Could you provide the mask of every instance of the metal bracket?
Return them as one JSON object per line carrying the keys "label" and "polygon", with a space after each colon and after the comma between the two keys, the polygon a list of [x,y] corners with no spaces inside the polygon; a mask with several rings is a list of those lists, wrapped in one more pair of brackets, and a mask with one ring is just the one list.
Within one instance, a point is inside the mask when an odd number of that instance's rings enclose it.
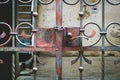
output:
{"label": "metal bracket", "polygon": [[60,26],[56,25],[58,26],[54,27],[55,30],[62,31],[64,30],[64,27],[62,26]]}
{"label": "metal bracket", "polygon": [[19,34],[16,32],[10,32],[10,35],[14,35],[12,36]]}
{"label": "metal bracket", "polygon": [[107,32],[103,30],[103,31],[100,32],[101,35],[106,35],[107,33]]}

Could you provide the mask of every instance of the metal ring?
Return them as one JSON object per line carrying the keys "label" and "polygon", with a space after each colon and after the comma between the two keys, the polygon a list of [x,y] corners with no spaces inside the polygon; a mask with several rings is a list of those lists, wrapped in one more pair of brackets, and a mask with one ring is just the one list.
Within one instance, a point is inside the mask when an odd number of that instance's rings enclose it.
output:
{"label": "metal ring", "polygon": [[47,5],[53,2],[55,0],[50,0],[46,2],[43,0],[39,0],[40,3],[44,5]]}
{"label": "metal ring", "polygon": [[[25,24],[28,25],[33,29],[33,27],[30,23],[26,22],[21,22],[23,23],[18,24],[15,30],[17,33],[17,31],[20,26]],[[16,35],[16,38],[19,43],[25,46],[29,47],[33,47],[33,45],[28,45],[22,42],[18,37],[18,35]]]}
{"label": "metal ring", "polygon": [[77,4],[80,0],[78,0],[74,3],[69,3],[65,0],[63,0],[64,3],[69,5],[73,5]]}
{"label": "metal ring", "polygon": [[0,4],[4,4],[10,1],[11,0],[7,0],[3,2],[0,2]]}
{"label": "metal ring", "polygon": [[98,4],[98,2],[99,4],[101,0],[96,0],[98,1],[95,0],[95,3],[94,0],[92,4],[92,2],[89,3],[88,1],[90,0],[83,0],[84,3],[89,6],[93,6]]}
{"label": "metal ring", "polygon": [[[99,25],[93,22],[89,22],[91,23],[88,23],[84,25],[84,30],[85,28],[86,27],[91,24],[92,24],[98,27],[99,31],[101,31],[101,29]],[[88,47],[93,46],[99,42],[101,38],[101,34],[100,37],[95,43],[94,43],[86,47]],[[84,36],[88,37],[89,39],[89,36],[84,33],[86,32],[83,32]]]}
{"label": "metal ring", "polygon": [[29,3],[33,1],[31,0],[26,1],[20,0],[18,0],[19,2],[24,3]]}
{"label": "metal ring", "polygon": [[[111,41],[107,36],[108,35],[105,36],[107,41],[112,45],[119,47],[120,47],[120,44],[116,44]],[[119,25],[120,28],[120,24],[118,23],[111,23],[107,26],[106,31],[107,31],[110,26],[114,24]],[[113,37],[117,36],[116,33]],[[118,37],[119,39],[120,37],[120,36]],[[114,28],[115,28],[115,27],[114,26]]]}
{"label": "metal ring", "polygon": [[[120,4],[120,0],[119,1],[118,3],[114,3],[109,0],[106,0],[109,4],[114,5],[119,5]],[[115,0],[111,0],[113,1]]]}
{"label": "metal ring", "polygon": [[[0,24],[3,24],[7,26],[10,30],[10,33],[12,31],[11,26],[8,24],[4,22],[0,22]],[[1,46],[6,45],[11,39],[12,37],[11,34],[7,41],[1,44],[0,45]]]}

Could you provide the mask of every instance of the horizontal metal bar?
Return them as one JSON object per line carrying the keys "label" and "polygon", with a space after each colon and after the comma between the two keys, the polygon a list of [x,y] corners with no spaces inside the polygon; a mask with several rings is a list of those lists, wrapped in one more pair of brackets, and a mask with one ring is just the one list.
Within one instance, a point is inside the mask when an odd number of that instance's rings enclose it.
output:
{"label": "horizontal metal bar", "polygon": [[31,19],[18,19],[19,22],[31,22]]}
{"label": "horizontal metal bar", "polygon": [[31,12],[18,12],[18,14],[31,14]]}
{"label": "horizontal metal bar", "polygon": [[[39,51],[47,52],[51,52],[55,50],[55,47],[53,46],[51,47],[35,47],[37,48],[31,47],[0,47],[0,51],[30,51],[41,52]],[[95,47],[84,47],[84,51],[102,51],[102,48],[98,46],[93,46]],[[109,46],[105,46],[107,47],[104,47],[104,51],[120,51],[120,47]],[[64,47],[63,50],[66,51],[79,51],[82,49],[79,47]]]}
{"label": "horizontal metal bar", "polygon": [[16,51],[20,52],[23,51],[21,52],[25,51],[38,52],[52,52],[56,49],[52,47],[36,47],[38,48],[30,47],[0,47],[0,53],[1,51],[8,52],[18,52]]}
{"label": "horizontal metal bar", "polygon": [[31,29],[31,27],[27,26],[20,26],[19,29]]}
{"label": "horizontal metal bar", "polygon": [[[91,47],[83,47],[84,49],[84,51],[103,51],[102,47],[98,46],[93,46]],[[105,46],[104,49],[104,51],[120,51],[120,47],[110,46]],[[78,51],[82,49],[79,47],[64,47],[64,51]]]}
{"label": "horizontal metal bar", "polygon": [[22,4],[20,5],[17,6],[24,7],[31,7],[31,5]]}

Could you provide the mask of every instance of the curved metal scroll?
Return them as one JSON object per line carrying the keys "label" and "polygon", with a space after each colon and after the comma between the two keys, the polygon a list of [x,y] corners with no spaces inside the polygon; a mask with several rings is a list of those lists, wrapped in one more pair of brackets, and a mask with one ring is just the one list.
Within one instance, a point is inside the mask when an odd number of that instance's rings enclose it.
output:
{"label": "curved metal scroll", "polygon": [[119,5],[120,4],[120,0],[106,0],[109,4],[114,5]]}
{"label": "curved metal scroll", "polygon": [[101,0],[83,0],[84,3],[89,6],[93,6],[98,4]]}
{"label": "curved metal scroll", "polygon": [[[98,32],[102,31],[101,30],[100,26],[98,24],[91,22],[89,24],[88,22],[85,26],[84,24],[84,29],[85,29],[83,33],[84,35],[85,36],[89,38],[90,39],[95,38],[95,37],[97,33],[98,38],[97,38],[96,42],[90,44],[89,46],[92,46],[96,44],[100,41],[101,37],[101,36]],[[90,27],[91,27],[91,28],[90,29]],[[94,30],[91,30],[92,29]],[[97,31],[96,32],[96,30],[97,30]],[[88,35],[88,33],[89,33],[89,34]],[[88,41],[87,40],[87,42],[88,42]]]}
{"label": "curved metal scroll", "polygon": [[0,1],[0,4],[5,4],[9,2],[11,0],[8,0],[4,1]]}
{"label": "curved metal scroll", "polygon": [[31,0],[25,0],[27,1],[22,0],[18,0],[19,2],[24,3],[29,3],[33,1]]}
{"label": "curved metal scroll", "polygon": [[[74,5],[78,3],[79,3],[80,0],[63,0],[64,3],[70,5]],[[74,1],[72,4],[71,1]]]}
{"label": "curved metal scroll", "polygon": [[120,47],[120,24],[118,23],[112,23],[108,25],[106,29],[107,32],[106,39],[110,44],[116,46]]}
{"label": "curved metal scroll", "polygon": [[[33,27],[30,23],[26,22],[21,22],[23,23],[18,24],[15,30],[17,33],[17,29],[18,30],[20,26],[24,25],[28,25],[29,26],[33,29]],[[18,36],[17,34],[16,37],[16,38],[19,43],[25,46],[32,47],[33,45],[26,44],[21,41]],[[33,36],[32,34],[31,37]],[[23,35],[22,37],[24,38]],[[24,35],[26,35],[25,33]]]}
{"label": "curved metal scroll", "polygon": [[[1,31],[3,32],[0,34],[0,40],[4,39],[5,41],[6,35],[8,35],[5,31]],[[12,30],[10,25],[4,22],[0,22],[0,25],[5,25],[9,30],[11,32]],[[12,36],[10,35],[6,41],[1,44],[0,45],[0,46],[4,46],[5,45],[11,40]],[[6,29],[5,26],[4,29]],[[7,32],[8,32],[8,31],[7,30]],[[10,33],[9,33],[9,34],[10,34]]]}
{"label": "curved metal scroll", "polygon": [[53,2],[55,0],[39,0],[40,3],[44,5],[47,5]]}

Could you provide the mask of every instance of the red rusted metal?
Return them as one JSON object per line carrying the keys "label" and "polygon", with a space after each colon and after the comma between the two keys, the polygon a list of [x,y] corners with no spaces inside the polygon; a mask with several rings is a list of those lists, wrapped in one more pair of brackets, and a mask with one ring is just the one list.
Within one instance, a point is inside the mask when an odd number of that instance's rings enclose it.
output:
{"label": "red rusted metal", "polygon": [[[57,72],[56,76],[56,80],[62,80],[62,57],[63,47],[62,43],[63,45],[63,30],[60,31],[58,30],[55,31],[56,35],[56,42],[55,42],[57,50],[56,51],[56,74]],[[56,23],[57,27],[58,27],[62,26],[62,0],[56,0]]]}

